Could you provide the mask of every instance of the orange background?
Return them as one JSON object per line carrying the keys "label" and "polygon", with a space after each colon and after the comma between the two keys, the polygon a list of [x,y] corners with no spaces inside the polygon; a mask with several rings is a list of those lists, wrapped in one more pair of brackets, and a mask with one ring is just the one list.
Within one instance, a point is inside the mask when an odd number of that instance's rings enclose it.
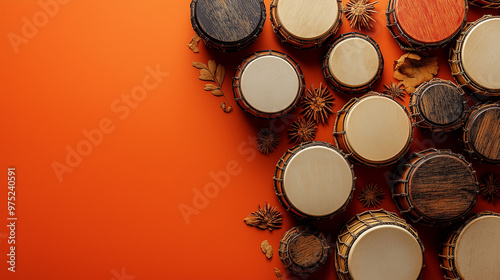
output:
{"label": "orange background", "polygon": [[[332,255],[325,266],[313,275],[298,278],[285,272],[277,253],[279,241],[285,231],[298,223],[279,203],[273,189],[272,178],[277,160],[294,145],[287,140],[286,131],[293,118],[286,118],[272,122],[282,135],[279,148],[267,157],[255,149],[255,137],[259,128],[271,125],[266,121],[257,120],[245,114],[236,106],[231,89],[231,77],[235,68],[244,57],[258,50],[275,49],[291,55],[300,65],[305,75],[306,86],[325,84],[320,64],[328,46],[316,50],[298,51],[282,45],[272,30],[268,14],[262,35],[253,45],[238,53],[224,54],[208,49],[201,42],[199,54],[194,54],[186,45],[194,34],[189,17],[190,0],[168,1],[159,0],[137,1],[63,1],[44,19],[39,1],[2,0],[0,4],[0,125],[1,137],[0,172],[4,172],[3,186],[7,185],[7,167],[17,167],[16,212],[18,218],[16,232],[16,273],[7,272],[7,187],[0,188],[0,279],[130,279],[275,279],[273,267],[277,267],[290,279],[336,279]],[[403,54],[385,27],[386,0],[382,0],[376,5],[375,30],[363,33],[370,35],[380,44],[385,62],[384,74],[373,90],[382,91],[383,85],[393,81],[392,63]],[[228,115],[218,107],[222,100],[203,90],[204,82],[198,80],[198,70],[191,66],[192,61],[207,62],[211,58],[226,66],[226,78],[223,89],[235,110]],[[443,279],[436,252],[449,229],[416,226],[425,246],[425,266],[422,279]],[[283,229],[270,232],[247,226],[241,220],[265,202],[269,202],[283,212]],[[384,174],[391,173],[394,167],[374,169],[355,166],[357,181],[356,197],[363,186],[372,182],[381,185],[386,195],[381,207],[396,212]],[[411,151],[418,151],[429,147],[446,148],[462,154],[455,132],[435,140],[417,128]],[[315,223],[333,243],[340,229],[354,214],[365,210],[355,197],[345,212],[327,221]],[[207,201],[198,201],[196,212],[184,219],[179,209],[185,205],[192,207],[196,193],[217,182],[213,178],[232,171],[223,187],[214,189]],[[148,66],[163,72],[163,77],[147,80],[151,88],[141,101],[128,105],[122,100],[148,78]],[[80,160],[74,159],[59,180],[52,165],[66,164],[67,149],[79,149],[86,154]],[[451,79],[446,48],[434,52],[439,58],[439,78]],[[33,16],[39,25],[35,30],[24,30],[30,37],[14,47],[8,36],[23,35],[24,18],[33,23]],[[316,140],[332,142],[333,116],[327,125],[320,126]],[[275,256],[268,261],[260,250],[260,243],[266,238],[275,249]],[[473,213],[488,209],[500,213],[500,206],[488,203],[480,196]],[[85,146],[86,133],[95,133],[100,126],[105,130],[92,147]],[[480,177],[487,171],[500,171],[498,166],[481,164],[471,160]],[[499,13],[470,6],[468,20],[475,20],[485,13]],[[352,96],[334,92],[336,112]],[[345,18],[339,33],[352,32]],[[268,11],[271,0],[265,0]]]}

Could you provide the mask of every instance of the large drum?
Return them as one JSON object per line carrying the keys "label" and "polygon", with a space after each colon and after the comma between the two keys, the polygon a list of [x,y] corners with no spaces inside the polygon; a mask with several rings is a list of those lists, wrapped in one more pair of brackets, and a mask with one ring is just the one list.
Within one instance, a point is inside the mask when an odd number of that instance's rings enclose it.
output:
{"label": "large drum", "polygon": [[378,44],[370,37],[361,33],[351,32],[339,36],[332,44],[323,61],[323,74],[328,83],[337,90],[346,93],[360,93],[368,91],[380,77],[383,71],[384,61]]}
{"label": "large drum", "polygon": [[500,0],[469,0],[469,3],[473,5],[479,6],[483,8],[496,8],[496,9],[500,8]]}
{"label": "large drum", "polygon": [[342,24],[342,0],[273,0],[270,7],[270,17],[274,32],[278,35],[282,41],[298,49],[319,47],[330,37],[336,33]]}
{"label": "large drum", "polygon": [[344,210],[351,200],[355,184],[355,179],[352,166],[346,158],[346,155],[329,143],[316,141],[314,142],[305,142],[288,150],[277,163],[274,178],[274,183],[275,191],[281,203],[286,209],[299,218],[320,219],[330,218],[334,215]]}
{"label": "large drum", "polygon": [[391,34],[403,50],[407,50],[418,51],[442,47],[451,41],[460,31],[466,21],[466,16],[468,8],[467,0],[442,0],[438,1],[434,0],[389,0],[386,15],[387,25]]}
{"label": "large drum", "polygon": [[266,16],[266,8],[263,0],[220,0],[216,1],[210,0],[192,0],[191,5],[191,22],[194,30],[207,46],[223,51],[238,51],[257,40],[262,31]]}
{"label": "large drum", "polygon": [[415,230],[403,220],[394,213],[382,210],[367,211],[357,215],[349,221],[337,237],[335,264],[339,280],[417,280],[424,265],[424,248]]}
{"label": "large drum", "polygon": [[448,225],[461,219],[472,210],[476,202],[479,184],[472,166],[465,159],[462,155],[455,154],[448,150],[429,149],[413,154],[407,161],[399,166],[397,172],[399,179],[395,181],[392,187],[393,198],[400,212],[404,214],[414,222],[432,226]]}
{"label": "large drum", "polygon": [[233,80],[233,91],[235,99],[240,108],[246,112],[256,117],[266,119],[282,117],[295,109],[304,92],[305,86],[304,77],[300,68],[294,60],[285,54],[275,51],[270,50],[258,52],[244,59],[242,63],[237,67]]}
{"label": "large drum", "polygon": [[486,104],[479,104],[473,107],[463,128],[463,132],[460,143],[466,152],[473,158],[487,163],[500,164],[500,103],[488,103]]}
{"label": "large drum", "polygon": [[342,109],[338,111],[333,133],[335,144],[351,157],[356,162],[365,166],[376,167],[393,164],[407,152],[413,139],[413,125],[408,110],[391,96],[379,93],[371,92],[359,98],[354,98],[347,102]]}
{"label": "large drum", "polygon": [[469,107],[467,99],[463,90],[450,81],[435,78],[420,85],[411,96],[409,105],[413,120],[418,127],[436,132],[442,131],[447,132],[454,130],[462,126],[468,113]]}
{"label": "large drum", "polygon": [[440,256],[441,260],[441,267],[445,274],[445,279],[484,280],[496,280],[500,279],[500,214],[485,211],[470,218],[455,231],[451,232],[442,247]]}
{"label": "large drum", "polygon": [[497,48],[500,44],[500,16],[496,16],[486,15],[476,21],[466,25],[457,40],[453,48],[450,49],[450,58],[449,62],[453,76],[458,83],[474,93],[482,95],[493,96],[500,96],[500,53]]}

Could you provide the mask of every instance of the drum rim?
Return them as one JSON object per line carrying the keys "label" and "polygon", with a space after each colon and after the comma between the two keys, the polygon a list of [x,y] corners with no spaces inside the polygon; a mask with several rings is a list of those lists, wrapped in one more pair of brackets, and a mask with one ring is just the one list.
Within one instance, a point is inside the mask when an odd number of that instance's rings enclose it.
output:
{"label": "drum rim", "polygon": [[500,2],[492,2],[485,0],[469,0],[469,4],[470,4],[483,8],[491,8],[496,9],[500,8]]}

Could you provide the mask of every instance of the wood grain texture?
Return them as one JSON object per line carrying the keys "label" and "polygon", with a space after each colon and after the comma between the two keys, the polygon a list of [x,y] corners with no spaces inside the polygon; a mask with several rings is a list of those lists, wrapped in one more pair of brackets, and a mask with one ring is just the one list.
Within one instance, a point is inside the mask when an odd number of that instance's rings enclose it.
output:
{"label": "wood grain texture", "polygon": [[418,90],[420,96],[418,105],[422,114],[422,117],[433,125],[444,126],[452,124],[462,118],[465,110],[462,96],[460,91],[458,88],[446,83],[436,83],[434,84],[429,84],[428,86]]}
{"label": "wood grain texture", "polygon": [[293,262],[299,265],[304,267],[308,267],[313,265],[318,262],[321,258],[323,253],[323,248],[320,242],[316,236],[307,234],[299,236],[290,242],[289,248],[290,256]]}
{"label": "wood grain texture", "polygon": [[496,106],[489,106],[475,114],[473,118],[468,121],[467,127],[469,128],[470,144],[475,152],[476,152],[481,156],[497,163],[500,162],[500,104]]}

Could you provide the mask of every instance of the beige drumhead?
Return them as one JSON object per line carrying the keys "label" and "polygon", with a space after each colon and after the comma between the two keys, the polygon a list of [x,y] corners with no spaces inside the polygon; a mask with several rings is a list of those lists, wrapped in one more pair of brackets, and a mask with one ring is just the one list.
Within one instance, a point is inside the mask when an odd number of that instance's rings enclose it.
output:
{"label": "beige drumhead", "polygon": [[344,121],[345,127],[345,137],[348,145],[352,152],[360,157],[372,162],[383,162],[394,158],[403,151],[411,139],[411,133],[412,127],[410,119],[402,107],[397,102],[385,97],[375,95],[362,98],[355,104],[350,109]]}
{"label": "beige drumhead", "polygon": [[339,5],[337,0],[279,0],[277,3],[277,19],[285,30],[291,35],[297,38],[305,40],[310,40],[318,38],[328,33],[335,25],[338,19],[339,13]]}
{"label": "beige drumhead", "polygon": [[496,280],[500,279],[500,217],[496,216],[482,216],[470,222],[461,232],[457,240],[455,255],[455,262],[457,270],[462,279],[473,280]]}
{"label": "beige drumhead", "polygon": [[329,215],[340,209],[349,198],[353,185],[352,173],[349,164],[339,152],[330,148],[318,146],[312,146],[304,149],[300,151],[291,158],[286,167],[283,178],[283,182],[284,192],[290,203],[298,210],[308,215],[317,217]]}
{"label": "beige drumhead", "polygon": [[378,225],[366,231],[359,236],[353,244],[348,256],[348,267],[352,279],[361,280],[413,280],[417,279],[420,273],[423,262],[422,250],[418,241],[412,234],[402,227],[391,225]]}
{"label": "beige drumhead", "polygon": [[265,55],[256,58],[248,63],[242,72],[240,82],[241,93],[246,102],[253,108],[264,113],[278,113],[289,107],[293,103],[300,91],[299,78],[296,70],[289,62],[282,58],[274,55]]}
{"label": "beige drumhead", "polygon": [[365,39],[358,37],[353,37],[338,42],[338,43],[331,51],[328,62],[330,71],[335,80],[344,85],[350,87],[357,87],[365,85],[371,82],[376,77],[380,64],[379,57],[375,46]]}
{"label": "beige drumhead", "polygon": [[499,49],[500,41],[500,18],[491,18],[480,23],[471,29],[470,33],[465,37],[462,48],[462,62],[465,73],[477,84],[487,89],[500,89],[500,53]]}

